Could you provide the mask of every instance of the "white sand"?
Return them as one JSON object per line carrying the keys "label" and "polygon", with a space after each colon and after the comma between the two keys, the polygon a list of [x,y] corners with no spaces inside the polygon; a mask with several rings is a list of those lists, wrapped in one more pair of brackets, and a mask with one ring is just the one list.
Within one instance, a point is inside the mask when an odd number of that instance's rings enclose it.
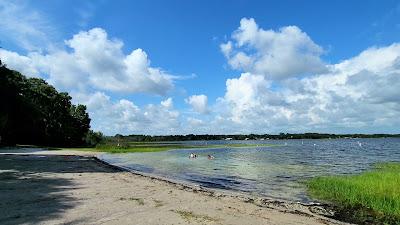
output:
{"label": "white sand", "polygon": [[[90,157],[68,156],[56,156],[54,151],[50,151],[46,158],[38,155],[0,155],[0,224],[145,224],[255,224],[344,224],[312,213],[307,208],[294,205],[281,205],[265,207],[260,207],[253,203],[247,203],[239,198],[231,196],[224,196],[217,193],[198,191],[178,185],[114,169],[99,162]],[[64,151],[57,154],[83,154],[81,153]],[[46,151],[41,151],[39,155],[45,155]]]}

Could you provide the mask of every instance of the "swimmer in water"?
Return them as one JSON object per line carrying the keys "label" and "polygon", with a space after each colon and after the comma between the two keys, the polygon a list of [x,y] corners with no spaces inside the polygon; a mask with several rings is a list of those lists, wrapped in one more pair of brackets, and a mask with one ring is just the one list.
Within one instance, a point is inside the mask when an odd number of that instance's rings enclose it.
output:
{"label": "swimmer in water", "polygon": [[208,159],[211,160],[215,158],[214,156],[210,155],[208,155]]}

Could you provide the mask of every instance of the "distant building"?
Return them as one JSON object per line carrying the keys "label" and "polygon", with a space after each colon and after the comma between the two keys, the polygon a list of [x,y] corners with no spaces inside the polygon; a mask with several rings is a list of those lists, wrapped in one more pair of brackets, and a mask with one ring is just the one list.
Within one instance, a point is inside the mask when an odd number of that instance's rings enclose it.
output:
{"label": "distant building", "polygon": [[232,140],[234,138],[225,138],[225,140]]}

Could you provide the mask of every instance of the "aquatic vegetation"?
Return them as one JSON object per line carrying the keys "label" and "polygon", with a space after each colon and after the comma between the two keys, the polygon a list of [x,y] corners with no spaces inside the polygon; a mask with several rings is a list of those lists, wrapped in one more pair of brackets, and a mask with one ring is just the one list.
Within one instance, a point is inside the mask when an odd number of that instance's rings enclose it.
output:
{"label": "aquatic vegetation", "polygon": [[308,183],[309,191],[312,196],[318,199],[334,203],[337,208],[339,216],[352,222],[367,224],[399,224],[400,218],[400,163],[382,163],[377,165],[374,169],[357,175],[320,177],[312,179]]}
{"label": "aquatic vegetation", "polygon": [[266,147],[272,147],[280,145],[266,144],[234,144],[212,145],[189,145],[177,142],[178,143],[168,143],[146,142],[148,143],[142,142],[137,143],[135,142],[131,142],[129,143],[125,143],[120,145],[112,144],[106,144],[98,145],[94,148],[69,148],[69,150],[77,150],[97,152],[118,153],[123,153],[146,152],[157,152],[178,149],[202,149],[223,148],[243,148]]}

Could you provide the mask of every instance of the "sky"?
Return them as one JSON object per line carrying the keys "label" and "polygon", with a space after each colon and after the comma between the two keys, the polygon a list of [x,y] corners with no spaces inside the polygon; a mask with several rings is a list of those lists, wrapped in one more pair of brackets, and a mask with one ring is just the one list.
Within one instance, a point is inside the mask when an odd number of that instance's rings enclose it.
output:
{"label": "sky", "polygon": [[242,1],[146,0],[124,1],[101,0],[97,1],[60,0],[22,1],[0,0],[0,58],[9,68],[17,70],[29,77],[41,77],[61,91],[66,91],[72,96],[74,104],[86,104],[91,120],[91,128],[107,135],[122,134],[245,134],[322,132],[335,133],[400,133],[400,3],[396,1]]}

